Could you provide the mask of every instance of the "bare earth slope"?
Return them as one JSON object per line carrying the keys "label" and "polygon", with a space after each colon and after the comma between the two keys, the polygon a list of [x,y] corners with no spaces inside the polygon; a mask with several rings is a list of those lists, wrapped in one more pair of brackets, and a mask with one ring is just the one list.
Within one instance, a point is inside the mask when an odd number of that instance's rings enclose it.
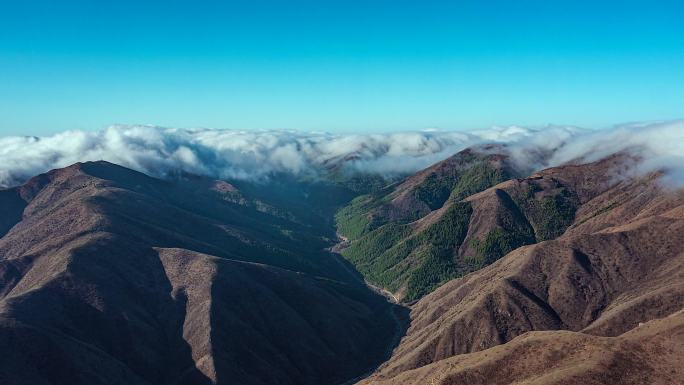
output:
{"label": "bare earth slope", "polygon": [[319,250],[323,244],[291,221],[236,204],[222,194],[233,189],[221,184],[205,189],[205,182],[168,183],[105,162],[77,164],[36,177],[19,188],[0,192],[0,212],[9,213],[0,224],[9,231],[0,239],[0,377],[1,384],[273,384],[336,384],[365,372],[382,359],[395,329],[389,307],[381,297],[373,294]]}
{"label": "bare earth slope", "polygon": [[[567,382],[562,371],[552,380],[545,377],[548,368],[557,364],[567,369],[567,376],[574,376],[574,371],[610,375],[617,368],[601,364],[589,370],[579,358],[585,348],[608,361],[614,356],[617,365],[628,366],[629,360],[619,361],[628,337],[612,340],[589,336],[620,336],[644,322],[665,317],[682,309],[684,303],[684,191],[662,186],[656,174],[635,178],[618,176],[624,169],[625,158],[613,157],[594,164],[547,169],[526,179],[508,181],[469,198],[474,207],[473,217],[480,211],[497,210],[496,197],[504,192],[514,199],[531,184],[558,184],[569,190],[578,204],[574,220],[560,237],[516,249],[490,266],[444,285],[415,304],[411,312],[411,326],[392,356],[366,383],[421,384],[439,372],[433,383],[534,383],[535,376],[542,376],[538,383],[598,383],[589,381]],[[643,352],[645,369],[627,379],[607,378],[602,383],[667,383],[676,354],[668,350],[662,352],[668,372],[661,373],[656,370],[660,364],[654,350],[670,332],[676,340],[663,343],[670,349],[683,345],[680,314],[671,331],[644,338],[647,346]],[[513,361],[529,368],[523,371],[496,367],[517,354],[523,354]],[[478,368],[489,368],[488,376],[478,376],[468,360],[478,360]],[[659,380],[640,382],[639,373],[651,373]],[[565,332],[524,334],[541,330],[568,330],[582,334]],[[523,209],[536,234],[538,228],[533,217]],[[548,194],[549,188],[534,188],[534,194]],[[580,352],[561,348],[568,343]],[[682,373],[678,372],[675,377],[682,381]]]}

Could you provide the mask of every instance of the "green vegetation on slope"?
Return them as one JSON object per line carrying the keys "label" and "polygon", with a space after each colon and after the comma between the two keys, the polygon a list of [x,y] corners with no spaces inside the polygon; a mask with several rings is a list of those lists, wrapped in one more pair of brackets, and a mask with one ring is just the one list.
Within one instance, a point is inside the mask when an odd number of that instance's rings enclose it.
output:
{"label": "green vegetation on slope", "polygon": [[411,275],[407,284],[406,301],[418,299],[432,291],[445,282],[456,277],[461,273],[454,262],[455,252],[462,243],[467,233],[472,210],[470,203],[464,202],[459,202],[453,204],[440,219],[415,237],[418,243],[422,246],[421,251],[423,255],[421,265]]}
{"label": "green vegetation on slope", "polygon": [[[508,187],[494,190],[499,201],[496,207],[496,223],[491,223],[478,238],[470,239],[462,259],[457,259],[458,251],[467,233],[472,207],[462,200],[508,179],[511,173],[495,155],[484,155],[469,151],[465,151],[444,162],[429,169],[430,175],[419,174],[423,179],[409,178],[407,182],[387,187],[374,193],[357,198],[339,212],[336,217],[339,232],[353,242],[342,254],[371,282],[396,293],[400,291],[406,301],[418,299],[449,279],[477,270],[494,262],[520,246],[555,238],[562,234],[573,221],[579,203],[577,196],[553,178],[533,178]],[[432,211],[443,207],[446,201],[449,206],[435,222],[419,231],[412,222],[426,215],[426,206]]]}
{"label": "green vegetation on slope", "polygon": [[477,239],[471,239],[471,244],[478,254],[472,258],[468,258],[468,262],[473,263],[475,270],[491,264],[518,247],[528,244],[533,243],[534,237],[532,241],[523,234],[506,231],[500,228],[497,228],[488,233],[484,241]]}
{"label": "green vegetation on slope", "polygon": [[349,205],[345,206],[336,213],[335,217],[338,233],[342,234],[350,239],[357,239],[364,233],[369,223],[367,216],[363,208],[363,203],[368,200],[369,196],[363,195],[352,200]]}
{"label": "green vegetation on slope", "polygon": [[411,233],[409,225],[387,224],[369,233],[342,251],[343,256],[355,265],[360,272],[370,281],[385,286],[391,285],[391,280],[388,272],[401,261],[401,253],[396,251],[401,248],[396,245]]}
{"label": "green vegetation on slope", "polygon": [[506,180],[511,176],[502,169],[493,167],[487,162],[482,162],[474,165],[463,172],[460,176],[457,183],[452,190],[449,198],[455,201],[459,201],[471,195],[485,190]]}
{"label": "green vegetation on slope", "polygon": [[414,193],[419,200],[427,204],[431,211],[440,208],[448,198],[451,191],[451,185],[457,176],[456,174],[449,177],[444,176],[440,177],[434,174],[430,174],[415,190]]}
{"label": "green vegetation on slope", "polygon": [[459,153],[459,166],[439,170],[439,176],[436,172],[428,176],[415,190],[415,196],[432,210],[440,208],[449,199],[459,201],[473,194],[484,190],[508,179],[509,175],[504,169],[491,166],[491,155],[486,155],[469,152]]}
{"label": "green vegetation on slope", "polygon": [[[419,219],[431,211],[442,207],[448,199],[457,201],[504,181],[510,176],[506,169],[492,165],[494,155],[479,154],[472,151],[466,150],[456,155],[435,168],[417,186],[409,187],[413,191],[402,190],[404,185],[400,184],[391,186],[357,198],[337,213],[336,218],[338,232],[349,239],[354,240],[387,223],[408,223]],[[400,198],[401,203],[397,203],[392,200],[396,198],[403,194]]]}
{"label": "green vegetation on slope", "polygon": [[408,301],[419,298],[433,290],[440,284],[459,275],[453,260],[454,251],[459,247],[466,235],[472,209],[469,203],[460,202],[452,205],[438,221],[416,234],[411,234],[411,225],[390,223],[382,226],[365,235],[342,252],[343,256],[353,263],[367,280],[395,292],[406,284],[407,291],[404,299]]}
{"label": "green vegetation on slope", "polygon": [[576,206],[562,195],[556,195],[549,197],[544,197],[539,205],[539,210],[537,216],[538,229],[537,230],[537,238],[541,241],[553,239],[561,235],[574,219]]}
{"label": "green vegetation on slope", "polygon": [[[404,300],[410,301],[419,298],[433,290],[442,283],[471,270],[454,260],[457,251],[466,235],[472,209],[469,203],[459,202],[465,198],[504,181],[510,177],[508,169],[501,166],[499,155],[483,154],[466,150],[427,170],[422,180],[415,178],[357,198],[337,213],[336,218],[338,232],[353,242],[342,254],[356,266],[368,281],[394,292],[404,289]],[[500,253],[518,244],[528,243],[530,237],[514,234],[511,239],[493,234],[482,253],[482,264],[498,258]],[[441,208],[448,200],[450,206],[437,221],[416,233],[410,223],[424,217],[428,212]]]}
{"label": "green vegetation on slope", "polygon": [[540,198],[535,198],[535,193],[540,190],[538,186],[531,185],[525,195],[517,198],[516,203],[522,210],[535,229],[536,241],[539,242],[553,239],[561,235],[573,221],[575,217],[575,213],[579,204],[576,196],[563,187],[559,187],[552,195],[546,195]]}
{"label": "green vegetation on slope", "polygon": [[356,193],[365,194],[374,192],[379,190],[390,182],[391,178],[386,178],[378,174],[369,173],[353,172],[342,169],[336,169],[329,172],[327,176],[330,181],[335,184],[348,189]]}
{"label": "green vegetation on slope", "polygon": [[466,256],[465,259],[476,270],[492,263],[504,256],[513,250],[521,246],[534,243],[535,239],[534,232],[531,226],[512,198],[508,194],[502,190],[496,190],[496,194],[501,204],[501,208],[497,213],[497,223],[500,227],[494,229],[488,233],[484,240],[475,238],[470,240],[470,244],[476,252],[476,256]]}
{"label": "green vegetation on slope", "polygon": [[367,232],[370,225],[370,221],[368,212],[369,206],[373,205],[373,199],[371,195],[362,195],[352,200],[349,205],[345,206],[336,213],[335,218],[338,232],[344,236],[351,240],[357,239]]}
{"label": "green vegetation on slope", "polygon": [[446,202],[455,186],[459,181],[464,170],[467,170],[474,165],[478,165],[485,157],[470,151],[463,151],[451,159],[456,163],[447,167],[444,163],[428,176],[415,188],[414,193],[417,199],[423,202],[432,210],[438,209]]}

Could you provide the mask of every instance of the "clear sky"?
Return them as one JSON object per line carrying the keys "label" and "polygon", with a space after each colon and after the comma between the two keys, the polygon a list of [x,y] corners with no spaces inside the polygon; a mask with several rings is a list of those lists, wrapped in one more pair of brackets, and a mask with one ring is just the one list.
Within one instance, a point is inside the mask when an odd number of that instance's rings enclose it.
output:
{"label": "clear sky", "polygon": [[151,124],[180,127],[255,128],[290,128],[346,132],[405,130],[428,128],[461,129],[510,124],[539,125],[551,123],[599,127],[626,121],[684,118],[684,1],[581,0],[433,1],[373,0],[319,1],[190,1],[0,0],[0,134],[42,135],[69,129],[96,129],[112,124]]}

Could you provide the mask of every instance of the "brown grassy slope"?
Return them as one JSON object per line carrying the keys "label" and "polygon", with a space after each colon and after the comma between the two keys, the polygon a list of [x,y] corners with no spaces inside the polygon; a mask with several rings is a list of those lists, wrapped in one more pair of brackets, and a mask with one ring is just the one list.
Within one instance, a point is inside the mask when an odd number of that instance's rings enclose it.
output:
{"label": "brown grassy slope", "polygon": [[[277,219],[268,220],[212,195],[162,181],[111,164],[99,162],[76,165],[39,176],[18,189],[26,205],[21,219],[0,241],[0,357],[0,384],[191,384],[216,383],[269,384],[275,381],[284,384],[337,383],[361,374],[383,357],[395,326],[383,299],[371,292],[322,258],[324,254],[306,254],[305,242],[287,242],[270,228],[286,225]],[[290,270],[247,261],[274,262]],[[297,237],[296,226],[290,236]]]}
{"label": "brown grassy slope", "polygon": [[[533,177],[551,177],[576,191],[581,203],[574,223],[560,238],[517,249],[489,267],[446,284],[414,305],[411,314],[411,326],[390,360],[381,367],[377,374],[388,377],[457,355],[484,350],[509,341],[527,331],[564,329],[613,336],[631,329],[641,322],[667,315],[684,307],[684,208],[684,192],[671,190],[658,184],[656,175],[633,179],[612,179],[615,159],[608,159],[608,163],[585,166],[569,166],[547,170]],[[511,181],[486,191],[470,199],[486,199],[497,190],[508,190],[522,181]]]}
{"label": "brown grassy slope", "polygon": [[516,338],[509,343],[478,352],[451,357],[420,368],[404,372],[394,377],[375,375],[361,384],[390,385],[428,384],[433,385],[483,384],[492,385],[573,385],[577,384],[592,385],[666,385],[681,384],[684,380],[684,313],[680,311],[665,318],[650,321],[618,337],[602,337],[567,331],[546,331],[530,332]]}

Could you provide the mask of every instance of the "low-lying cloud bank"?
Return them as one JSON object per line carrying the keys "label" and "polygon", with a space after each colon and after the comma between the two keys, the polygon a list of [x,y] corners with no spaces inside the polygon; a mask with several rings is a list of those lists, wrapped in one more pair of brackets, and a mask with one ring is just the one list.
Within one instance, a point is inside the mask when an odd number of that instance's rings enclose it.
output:
{"label": "low-lying cloud bank", "polygon": [[[468,146],[485,143],[501,143],[507,145],[512,155],[521,163],[538,168],[560,164],[578,158],[593,160],[624,150],[633,150],[644,157],[643,170],[666,169],[670,180],[684,184],[684,121],[629,124],[603,130],[588,130],[575,127],[553,126],[537,129],[513,126],[466,132],[460,131],[430,131],[358,135],[302,132],[296,131],[259,131],[204,129],[181,129],[146,126],[114,126],[98,131],[69,131],[46,137],[0,137],[0,186],[16,185],[37,174],[81,161],[105,160],[153,175],[164,176],[182,171],[226,179],[244,179],[263,180],[276,173],[315,176],[327,167],[342,163],[346,169],[385,175],[395,175],[414,172],[443,159]],[[545,152],[553,155],[542,159],[535,155]]]}

